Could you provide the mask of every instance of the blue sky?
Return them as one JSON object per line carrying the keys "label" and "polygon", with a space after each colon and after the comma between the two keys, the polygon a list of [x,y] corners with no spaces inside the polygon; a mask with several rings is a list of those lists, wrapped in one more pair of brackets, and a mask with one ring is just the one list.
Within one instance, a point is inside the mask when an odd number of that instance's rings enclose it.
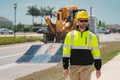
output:
{"label": "blue sky", "polygon": [[[27,24],[31,24],[32,22],[31,16],[27,15],[26,15],[28,8],[28,6],[32,6],[37,5],[38,8],[43,7],[48,7],[46,6],[55,7],[55,11],[56,11],[60,8],[68,5],[74,5],[78,6],[79,9],[86,9],[88,12],[91,5],[93,8],[93,15],[96,15],[97,19],[100,20],[105,21],[107,25],[108,24],[120,24],[120,0],[0,0],[0,16],[8,18],[9,20],[14,21],[14,9],[13,4],[16,3],[17,3],[17,11],[16,22],[18,23]],[[35,18],[35,22],[38,23],[40,23],[40,17],[36,17],[38,18]]]}

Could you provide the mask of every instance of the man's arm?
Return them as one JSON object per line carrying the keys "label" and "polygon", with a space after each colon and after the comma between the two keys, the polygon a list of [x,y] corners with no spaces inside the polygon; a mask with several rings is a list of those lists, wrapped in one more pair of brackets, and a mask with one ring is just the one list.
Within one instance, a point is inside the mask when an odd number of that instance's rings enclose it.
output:
{"label": "man's arm", "polygon": [[97,36],[94,35],[92,38],[92,54],[94,58],[94,65],[96,69],[96,76],[98,79],[101,75],[101,71],[100,70],[102,65],[101,56],[100,49],[99,48],[99,44]]}
{"label": "man's arm", "polygon": [[63,63],[63,69],[64,67],[63,73],[64,77],[67,77],[69,73],[68,70],[69,62],[69,58],[67,57],[63,57],[62,61]]}
{"label": "man's arm", "polygon": [[70,56],[71,48],[71,43],[70,34],[69,32],[66,36],[65,41],[64,39],[63,52],[63,58],[62,59],[64,71],[63,70],[64,76],[66,76],[68,75],[68,69]]}
{"label": "man's arm", "polygon": [[63,57],[62,60],[63,64],[63,68],[66,69],[68,69],[69,63],[69,57]]}

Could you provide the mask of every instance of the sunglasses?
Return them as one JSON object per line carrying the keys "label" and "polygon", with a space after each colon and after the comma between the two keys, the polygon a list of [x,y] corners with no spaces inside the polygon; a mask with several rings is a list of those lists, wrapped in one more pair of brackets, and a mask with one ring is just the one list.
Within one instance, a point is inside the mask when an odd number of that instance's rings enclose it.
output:
{"label": "sunglasses", "polygon": [[84,23],[82,22],[86,22],[87,24],[88,20],[79,20],[79,22]]}

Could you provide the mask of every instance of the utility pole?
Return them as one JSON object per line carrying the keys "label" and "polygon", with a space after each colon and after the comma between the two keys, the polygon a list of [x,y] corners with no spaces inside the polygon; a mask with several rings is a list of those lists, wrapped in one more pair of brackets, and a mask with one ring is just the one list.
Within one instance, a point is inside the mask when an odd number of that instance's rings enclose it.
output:
{"label": "utility pole", "polygon": [[96,34],[97,32],[96,20],[97,20],[96,16],[93,16],[92,9],[93,7],[91,5],[90,10],[90,14],[89,27],[90,31]]}
{"label": "utility pole", "polygon": [[90,17],[92,17],[92,5],[90,8]]}
{"label": "utility pole", "polygon": [[14,36],[16,39],[16,15],[17,3],[15,3],[13,4],[14,8]]}

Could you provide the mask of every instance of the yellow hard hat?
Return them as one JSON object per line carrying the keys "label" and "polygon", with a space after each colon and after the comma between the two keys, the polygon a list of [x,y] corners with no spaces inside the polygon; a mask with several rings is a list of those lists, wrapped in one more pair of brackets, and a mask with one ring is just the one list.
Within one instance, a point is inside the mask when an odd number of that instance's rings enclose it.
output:
{"label": "yellow hard hat", "polygon": [[87,20],[89,19],[88,13],[85,11],[79,11],[76,16],[76,19],[80,19]]}

